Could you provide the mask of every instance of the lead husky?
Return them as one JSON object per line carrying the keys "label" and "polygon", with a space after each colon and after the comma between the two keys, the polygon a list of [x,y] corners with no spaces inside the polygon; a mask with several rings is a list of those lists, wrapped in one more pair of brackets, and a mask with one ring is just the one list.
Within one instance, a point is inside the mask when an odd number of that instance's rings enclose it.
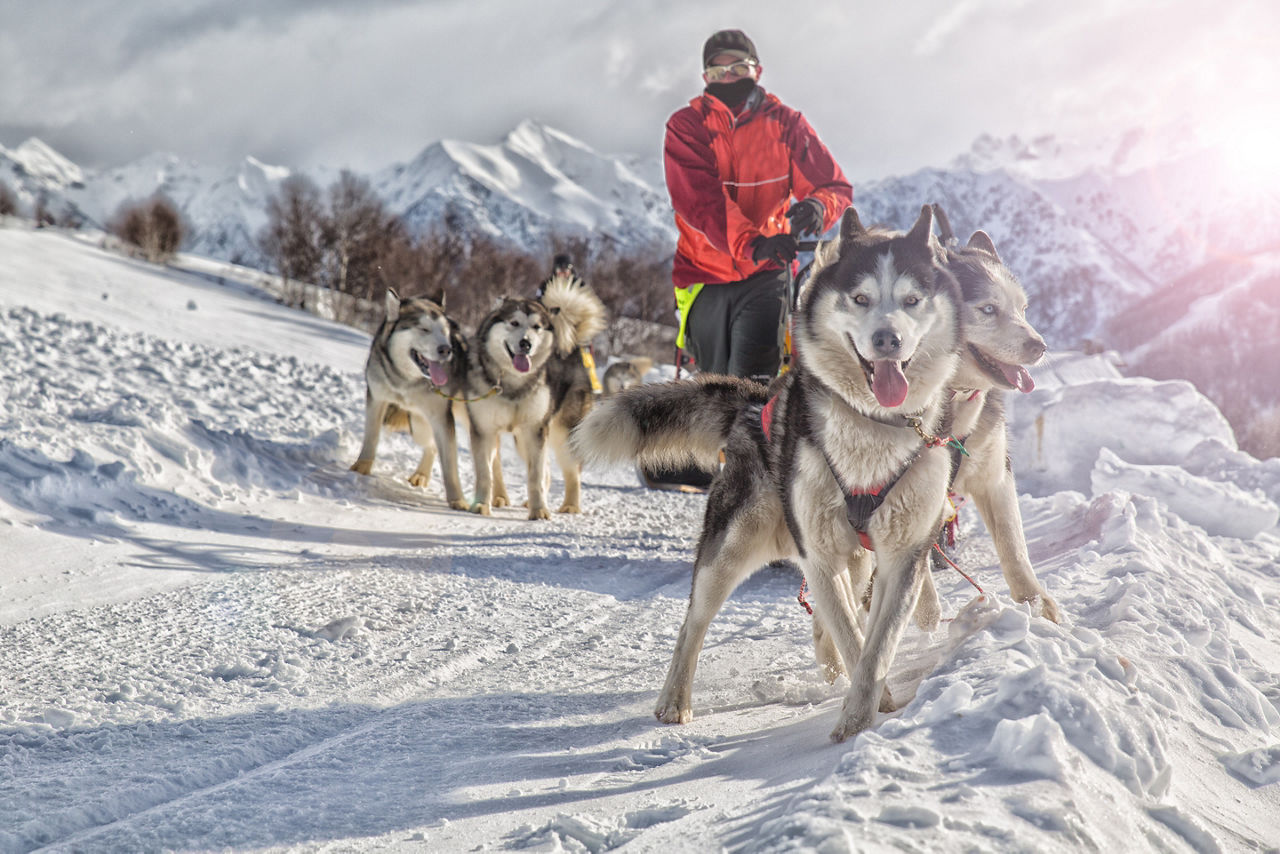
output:
{"label": "lead husky", "polygon": [[[689,606],[654,714],[668,723],[691,721],[692,679],[707,627],[733,589],[760,566],[783,558],[796,560],[815,595],[815,605],[843,660],[851,663],[851,685],[832,736],[838,742],[872,725],[885,681],[938,529],[950,471],[950,458],[935,435],[943,420],[945,387],[957,364],[960,335],[958,286],[936,263],[931,245],[932,214],[927,205],[907,235],[863,228],[853,207],[845,212],[836,241],[821,248],[795,315],[795,365],[768,388],[737,378],[711,377],[628,389],[602,403],[575,432],[574,442],[587,460],[714,466],[721,448],[726,462],[711,487],[696,557]],[[864,589],[872,573],[873,555],[877,578],[864,633],[854,591]]]}
{"label": "lead husky", "polygon": [[508,299],[483,321],[475,337],[475,367],[471,373],[467,407],[471,425],[471,446],[476,468],[476,495],[470,509],[487,516],[491,511],[494,490],[488,473],[502,432],[513,432],[518,451],[527,464],[530,520],[551,518],[547,505],[546,446],[550,443],[561,466],[565,484],[565,496],[559,512],[580,512],[580,464],[568,447],[568,435],[590,408],[593,401],[592,385],[580,349],[605,326],[605,308],[596,295],[570,268],[567,275],[554,275],[542,286],[540,300]]}
{"label": "lead husky", "polygon": [[465,389],[469,364],[467,344],[457,324],[444,313],[442,296],[438,301],[424,298],[403,300],[390,288],[385,296],[385,315],[372,340],[366,367],[366,414],[363,444],[352,470],[364,475],[370,474],[383,426],[401,427],[406,423],[415,442],[423,449],[417,469],[408,478],[413,486],[427,486],[437,447],[440,451],[441,474],[448,504],[455,509],[467,509],[459,481],[455,414],[451,397],[455,397]]}

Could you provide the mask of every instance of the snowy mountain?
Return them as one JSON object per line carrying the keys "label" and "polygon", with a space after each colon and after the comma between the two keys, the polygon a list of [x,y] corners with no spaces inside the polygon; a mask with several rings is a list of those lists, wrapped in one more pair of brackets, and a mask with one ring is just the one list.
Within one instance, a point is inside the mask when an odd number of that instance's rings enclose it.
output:
{"label": "snowy mountain", "polygon": [[[168,268],[120,257],[68,232],[0,223],[0,687],[0,851],[636,851],[1243,852],[1272,850],[1280,833],[1280,462],[1242,454],[1220,413],[1188,383],[1121,377],[1109,358],[1058,352],[1034,371],[1037,389],[1008,399],[1021,513],[1035,570],[1064,613],[1059,625],[1010,600],[990,538],[971,507],[963,507],[955,560],[985,588],[982,596],[949,567],[936,573],[945,623],[932,634],[908,626],[888,678],[901,707],[846,744],[827,741],[848,681],[826,684],[813,661],[810,618],[795,600],[801,577],[793,568],[765,567],[735,591],[709,629],[694,683],[694,721],[660,726],[651,713],[683,617],[705,497],[640,489],[628,468],[585,472],[582,515],[526,521],[524,470],[508,441],[502,455],[515,504],[486,517],[447,509],[439,488],[406,485],[421,453],[405,434],[385,434],[372,476],[348,471],[362,442],[367,334],[280,306],[252,284],[253,272],[185,255]],[[471,466],[463,437],[464,487]]]}
{"label": "snowy mountain", "polygon": [[440,228],[483,235],[533,251],[542,251],[549,236],[578,235],[622,249],[667,252],[674,243],[674,226],[664,190],[644,180],[625,160],[601,155],[565,133],[525,120],[498,145],[489,146],[446,140],[429,146],[411,162],[390,167],[372,176],[374,188],[413,230],[425,232]]}
{"label": "snowy mountain", "polygon": [[[588,237],[592,244],[654,256],[670,252],[675,233],[664,189],[653,184],[652,165],[600,154],[572,137],[532,121],[524,121],[496,146],[447,140],[431,144],[409,163],[394,165],[368,176],[375,190],[412,229],[424,233],[439,229],[485,235],[538,254],[546,251],[552,237]],[[93,174],[85,173],[35,139],[10,152],[0,147],[0,179],[13,185],[28,208],[42,192],[59,219],[78,219],[101,228],[123,201],[164,193],[180,208],[192,230],[189,251],[249,265],[265,265],[254,239],[265,222],[266,202],[290,170],[247,157],[234,172],[226,173],[172,155],[155,154],[125,166]],[[309,176],[324,188],[337,177],[337,170],[320,170]]]}
{"label": "snowy mountain", "polygon": [[[1147,343],[1133,332],[1144,328],[1145,305],[1167,288],[1207,296],[1237,281],[1220,281],[1221,259],[1240,259],[1276,248],[1280,227],[1280,191],[1263,181],[1249,180],[1223,151],[1204,142],[1202,131],[1176,129],[1160,134],[1134,130],[1109,139],[1080,142],[1049,136],[1032,139],[982,137],[952,165],[860,184],[854,198],[865,220],[906,227],[926,200],[943,203],[962,239],[978,227],[987,230],[1028,291],[1031,318],[1053,347],[1076,347],[1086,340],[1128,352]],[[448,140],[432,143],[408,163],[392,165],[368,176],[375,190],[417,232],[449,230],[507,240],[530,252],[545,252],[551,238],[579,236],[593,244],[662,259],[670,253],[675,234],[658,158],[614,157],[598,153],[569,134],[526,120],[497,145]],[[0,179],[15,185],[27,205],[43,192],[52,210],[101,225],[123,200],[162,191],[177,203],[194,230],[188,249],[217,258],[262,265],[254,239],[265,220],[265,202],[289,171],[248,157],[230,174],[162,154],[101,173],[86,173],[35,139],[11,151],[0,149]],[[324,170],[311,176],[323,187],[338,173]],[[1254,359],[1269,354],[1250,347]]]}

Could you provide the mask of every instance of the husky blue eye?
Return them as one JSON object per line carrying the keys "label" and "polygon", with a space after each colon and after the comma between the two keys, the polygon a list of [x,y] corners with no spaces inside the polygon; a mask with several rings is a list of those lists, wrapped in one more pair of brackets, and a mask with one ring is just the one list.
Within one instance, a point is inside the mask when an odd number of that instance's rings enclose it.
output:
{"label": "husky blue eye", "polygon": [[997,308],[993,305],[989,304],[981,307],[980,311],[985,314],[989,315],[993,315],[997,313]]}

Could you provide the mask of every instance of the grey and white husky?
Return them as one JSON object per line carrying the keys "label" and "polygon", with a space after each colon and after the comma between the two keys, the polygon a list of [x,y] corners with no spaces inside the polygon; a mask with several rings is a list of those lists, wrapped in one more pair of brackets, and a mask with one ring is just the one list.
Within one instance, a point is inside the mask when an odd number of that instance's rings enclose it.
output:
{"label": "grey and white husky", "polygon": [[559,512],[580,512],[580,464],[568,446],[568,435],[590,408],[595,393],[580,349],[605,327],[606,311],[598,296],[569,268],[564,275],[554,275],[542,284],[539,300],[507,299],[480,323],[473,343],[474,364],[469,379],[467,410],[471,426],[471,446],[476,468],[476,493],[470,509],[484,515],[490,514],[496,492],[488,473],[502,432],[512,432],[518,452],[527,465],[529,519],[551,518],[547,503],[546,447],[554,449],[564,477],[565,495]]}
{"label": "grey and white husky", "polygon": [[416,486],[427,486],[438,448],[446,499],[450,507],[466,510],[467,504],[458,478],[455,398],[464,391],[469,366],[468,345],[456,322],[445,314],[442,296],[436,300],[421,298],[403,300],[390,288],[385,297],[385,316],[374,336],[366,365],[366,414],[363,444],[352,470],[366,475],[371,472],[383,425],[398,429],[408,428],[423,454],[408,482]]}
{"label": "grey and white husky", "polygon": [[[692,677],[708,625],[735,587],[760,567],[783,558],[798,563],[814,595],[814,606],[850,673],[851,685],[831,737],[838,742],[872,726],[895,651],[913,607],[942,516],[950,472],[950,457],[940,438],[949,381],[958,363],[961,338],[959,285],[936,260],[932,241],[932,210],[926,206],[908,234],[865,228],[852,207],[844,213],[838,239],[821,247],[794,316],[794,366],[767,388],[745,380],[711,376],[627,389],[599,404],[574,433],[574,444],[586,460],[679,466],[694,462],[711,469],[723,448],[724,465],[711,486],[695,560],[690,603],[654,714],[670,724],[692,720]],[[875,570],[876,578],[868,614],[857,605]]]}
{"label": "grey and white husky", "polygon": [[1019,602],[1038,601],[1040,614],[1055,622],[1061,621],[1058,606],[1038,581],[1029,558],[1017,497],[1016,483],[1008,455],[1007,430],[1003,398],[1006,391],[1030,392],[1035,386],[1027,368],[1039,362],[1047,349],[1044,340],[1026,319],[1027,296],[1017,278],[1002,261],[991,238],[981,230],[974,232],[964,247],[959,247],[944,211],[934,205],[942,239],[943,263],[958,281],[962,294],[965,344],[957,371],[951,382],[951,394],[944,430],[962,440],[969,454],[960,458],[952,489],[956,494],[972,498],[993,540],[1012,598]]}

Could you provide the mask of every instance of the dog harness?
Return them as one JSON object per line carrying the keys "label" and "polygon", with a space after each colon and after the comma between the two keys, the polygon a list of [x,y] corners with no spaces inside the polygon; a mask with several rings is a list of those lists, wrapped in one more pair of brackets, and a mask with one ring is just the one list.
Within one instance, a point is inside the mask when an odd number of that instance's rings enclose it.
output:
{"label": "dog harness", "polygon": [[[823,456],[844,498],[847,518],[857,535],[861,545],[869,551],[874,551],[866,529],[871,516],[883,503],[886,495],[918,457],[922,449],[911,455],[891,478],[882,484],[850,487],[844,481],[824,447]],[[952,479],[961,455],[968,455],[962,443],[953,437],[941,438],[930,434],[925,431],[918,417],[907,416],[905,425],[914,429],[921,438],[924,447],[936,447],[945,445],[951,448],[953,459]],[[771,441],[771,429],[774,410],[778,398],[775,394],[761,408],[760,423],[766,442]]]}

